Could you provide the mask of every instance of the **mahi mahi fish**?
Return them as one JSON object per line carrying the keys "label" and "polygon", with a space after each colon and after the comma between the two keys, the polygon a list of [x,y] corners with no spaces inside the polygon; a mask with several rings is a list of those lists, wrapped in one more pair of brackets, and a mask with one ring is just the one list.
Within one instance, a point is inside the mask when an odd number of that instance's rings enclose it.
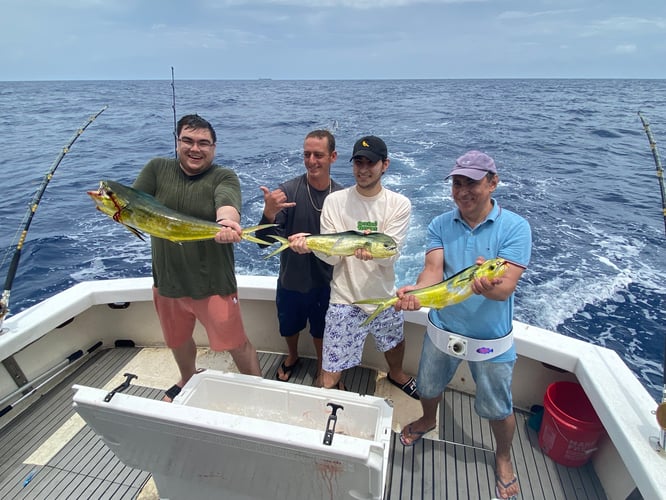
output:
{"label": "mahi mahi fish", "polygon": [[[475,279],[485,277],[490,280],[503,276],[507,268],[507,261],[500,258],[486,260],[481,265],[475,264],[463,270],[446,280],[430,286],[406,292],[406,295],[413,295],[418,297],[421,306],[439,309],[462,302],[473,294],[471,285]],[[367,325],[383,311],[394,305],[398,300],[397,295],[387,299],[365,299],[354,302],[354,304],[378,304],[377,308],[361,325]]]}
{"label": "mahi mahi fish", "polygon": [[[143,233],[175,242],[194,241],[213,239],[220,230],[218,223],[180,213],[163,205],[151,195],[111,180],[102,180],[97,191],[88,191],[87,194],[94,200],[97,209],[123,225],[140,239],[145,240]],[[275,224],[267,224],[242,229],[241,238],[256,243],[267,245],[272,244],[249,234],[258,230],[275,226]]]}
{"label": "mahi mahi fish", "polygon": [[[390,236],[383,233],[370,233],[366,234],[361,232],[351,230],[346,232],[314,235],[309,235],[305,237],[307,247],[311,250],[320,252],[330,256],[348,256],[353,255],[356,250],[364,248],[370,252],[374,258],[387,258],[397,254],[397,245],[394,239]],[[280,247],[269,254],[266,258],[273,256],[285,250],[290,247],[290,243],[288,239],[280,236],[270,235],[270,237],[281,243]]]}

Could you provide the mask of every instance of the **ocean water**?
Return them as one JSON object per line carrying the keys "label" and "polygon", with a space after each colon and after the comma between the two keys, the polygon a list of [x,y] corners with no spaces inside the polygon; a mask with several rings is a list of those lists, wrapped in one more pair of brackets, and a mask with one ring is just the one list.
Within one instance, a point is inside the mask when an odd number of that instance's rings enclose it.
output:
{"label": "ocean water", "polygon": [[[391,162],[383,183],[413,200],[413,217],[408,240],[397,265],[398,285],[414,283],[423,263],[426,224],[436,215],[453,207],[449,184],[443,179],[457,157],[469,149],[481,149],[496,159],[501,181],[495,196],[501,205],[523,215],[532,225],[534,243],[531,263],[516,292],[516,319],[616,350],[657,400],[661,401],[666,321],[666,272],[664,215],[654,160],[637,111],[645,113],[658,145],[666,156],[666,80],[387,80],[365,81],[175,81],[136,81],[0,82],[0,124],[4,154],[0,161],[0,278],[4,280],[33,196],[62,149],[90,116],[109,105],[75,142],[58,167],[41,200],[26,239],[9,303],[13,314],[80,281],[150,275],[150,246],[95,210],[85,191],[95,189],[103,178],[130,184],[141,168],[152,156],[174,156],[174,115],[197,112],[213,123],[218,135],[217,162],[238,172],[243,188],[243,226],[254,225],[260,218],[263,200],[259,186],[276,187],[278,183],[302,172],[302,141],[308,130],[327,127],[336,135],[339,158],[333,169],[334,178],[346,185],[353,183],[349,159],[354,141],[364,134],[380,135],[388,145]],[[266,251],[244,241],[235,247],[238,273],[277,275],[278,258],[265,259]]]}

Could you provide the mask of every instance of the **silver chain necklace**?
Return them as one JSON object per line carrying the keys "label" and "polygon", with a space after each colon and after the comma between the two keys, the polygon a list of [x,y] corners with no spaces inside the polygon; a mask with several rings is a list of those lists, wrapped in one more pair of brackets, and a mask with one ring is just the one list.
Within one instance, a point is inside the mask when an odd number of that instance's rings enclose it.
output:
{"label": "silver chain necklace", "polygon": [[[312,197],[310,188],[309,179],[306,175],[306,183],[308,195],[312,206],[317,212],[321,212],[323,208],[323,204],[322,203],[322,208],[318,208],[315,204]],[[332,182],[329,177],[329,181],[328,194],[330,194],[332,189]]]}

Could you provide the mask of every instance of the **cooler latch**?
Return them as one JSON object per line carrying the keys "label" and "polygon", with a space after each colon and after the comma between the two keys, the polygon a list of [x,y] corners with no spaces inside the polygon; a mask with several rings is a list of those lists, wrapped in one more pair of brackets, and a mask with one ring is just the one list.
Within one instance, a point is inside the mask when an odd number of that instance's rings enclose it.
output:
{"label": "cooler latch", "polygon": [[126,380],[121,384],[106,395],[103,402],[109,402],[117,392],[122,392],[129,387],[132,379],[138,378],[137,375],[129,373],[125,373]]}
{"label": "cooler latch", "polygon": [[327,421],[327,426],[324,437],[323,442],[324,445],[331,445],[333,437],[335,432],[335,428],[337,420],[337,410],[344,410],[344,407],[341,405],[333,403],[327,403],[327,406],[330,406],[332,408],[332,412]]}

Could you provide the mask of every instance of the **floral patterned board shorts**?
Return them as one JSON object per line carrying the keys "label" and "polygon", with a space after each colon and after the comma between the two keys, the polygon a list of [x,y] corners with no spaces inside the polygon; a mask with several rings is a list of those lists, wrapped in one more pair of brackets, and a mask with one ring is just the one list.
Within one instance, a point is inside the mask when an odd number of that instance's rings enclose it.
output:
{"label": "floral patterned board shorts", "polygon": [[323,350],[322,369],[328,372],[339,372],[360,364],[366,337],[370,334],[374,337],[377,350],[381,352],[385,352],[395,347],[404,340],[404,333],[403,328],[404,322],[403,313],[392,308],[387,309],[378,315],[372,322],[365,326],[360,325],[369,315],[357,306],[342,304],[330,304],[326,316],[326,323],[323,342]]}

